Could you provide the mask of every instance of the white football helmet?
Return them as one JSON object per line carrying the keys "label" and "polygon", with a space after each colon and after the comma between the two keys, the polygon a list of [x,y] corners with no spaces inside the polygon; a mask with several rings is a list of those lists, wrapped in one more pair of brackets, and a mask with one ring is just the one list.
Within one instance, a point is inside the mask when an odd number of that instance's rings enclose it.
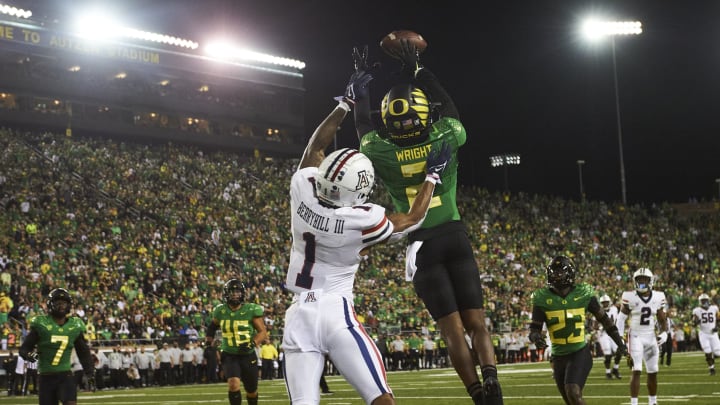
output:
{"label": "white football helmet", "polygon": [[[652,289],[654,278],[653,273],[647,268],[640,268],[634,272],[633,277],[634,282],[636,291],[642,293],[646,292]],[[642,278],[642,281],[637,279]]]}
{"label": "white football helmet", "polygon": [[610,297],[606,294],[602,296],[599,301],[602,305],[604,309],[606,309],[610,307],[611,302],[612,302]]}
{"label": "white football helmet", "polygon": [[698,298],[700,305],[703,309],[708,309],[710,306],[710,298],[708,294],[702,293]]}
{"label": "white football helmet", "polygon": [[368,158],[357,150],[349,148],[343,148],[329,154],[321,163],[318,169],[318,174],[315,179],[316,193],[319,200],[333,207],[348,207],[363,204],[371,193],[375,183],[375,177],[373,165]]}

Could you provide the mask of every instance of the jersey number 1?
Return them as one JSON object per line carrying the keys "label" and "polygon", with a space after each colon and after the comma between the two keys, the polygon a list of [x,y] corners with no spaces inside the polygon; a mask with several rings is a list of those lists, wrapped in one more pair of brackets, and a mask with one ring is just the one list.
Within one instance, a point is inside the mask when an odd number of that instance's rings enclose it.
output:
{"label": "jersey number 1", "polygon": [[311,272],[315,263],[315,251],[316,247],[315,238],[313,234],[309,232],[303,232],[303,239],[305,242],[304,263],[301,271],[296,278],[295,286],[306,289],[312,289],[313,277],[311,276]]}

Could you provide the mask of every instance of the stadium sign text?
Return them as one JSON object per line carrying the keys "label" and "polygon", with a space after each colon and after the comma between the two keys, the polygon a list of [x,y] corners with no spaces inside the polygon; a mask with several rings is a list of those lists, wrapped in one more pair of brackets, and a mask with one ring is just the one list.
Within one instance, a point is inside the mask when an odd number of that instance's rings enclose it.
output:
{"label": "stadium sign text", "polygon": [[76,52],[87,55],[127,60],[135,62],[157,65],[161,64],[159,52],[126,45],[109,42],[99,42],[57,33],[43,29],[35,29],[19,27],[10,25],[0,24],[0,41],[6,41],[17,43]]}

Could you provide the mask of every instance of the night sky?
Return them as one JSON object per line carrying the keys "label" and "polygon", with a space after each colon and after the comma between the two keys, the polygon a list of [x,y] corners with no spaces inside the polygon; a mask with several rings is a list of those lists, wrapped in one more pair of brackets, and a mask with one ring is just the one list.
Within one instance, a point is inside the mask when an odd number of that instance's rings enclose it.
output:
{"label": "night sky", "polygon": [[[642,35],[616,38],[616,55],[628,203],[676,202],[719,198],[720,165],[720,1],[701,0],[593,1],[412,1],[132,0],[105,2],[88,0],[84,3],[109,3],[134,27],[185,37],[204,43],[224,34],[252,49],[305,61],[306,123],[307,136],[335,105],[332,97],[341,94],[352,71],[352,46],[370,44],[370,59],[383,63],[371,85],[371,96],[377,107],[400,65],[382,53],[378,44],[383,35],[395,29],[410,29],[421,33],[430,44],[420,60],[438,76],[456,102],[469,139],[461,151],[461,182],[497,191],[505,188],[503,169],[489,167],[491,154],[520,153],[521,165],[508,168],[507,184],[511,192],[537,193],[579,199],[580,178],[577,161],[582,158],[583,183],[588,200],[621,201],[619,150],[611,46],[609,41],[591,46],[578,35],[578,25],[590,13],[611,20],[640,20],[643,24]],[[55,0],[16,2],[61,15],[68,4],[79,5],[81,1]],[[347,118],[338,138],[338,146],[357,146],[352,120]]]}

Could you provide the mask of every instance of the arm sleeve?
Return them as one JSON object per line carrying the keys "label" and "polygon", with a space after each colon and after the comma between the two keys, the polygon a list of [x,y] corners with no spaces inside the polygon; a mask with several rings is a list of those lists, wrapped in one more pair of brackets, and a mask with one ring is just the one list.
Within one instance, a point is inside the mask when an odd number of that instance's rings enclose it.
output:
{"label": "arm sleeve", "polygon": [[374,129],[373,124],[371,119],[370,108],[370,102],[369,97],[365,97],[356,101],[354,109],[354,118],[357,135],[359,141],[366,134],[370,132]]}
{"label": "arm sleeve", "polygon": [[19,354],[23,359],[27,360],[27,355],[34,350],[39,340],[39,335],[35,329],[31,329],[25,338],[19,350]]}
{"label": "arm sleeve", "polygon": [[530,329],[542,330],[542,327],[546,320],[546,316],[545,312],[541,308],[537,306],[533,306],[532,312],[532,316],[531,320]]}
{"label": "arm sleeve", "polygon": [[94,363],[88,343],[85,339],[82,333],[75,341],[74,346],[79,360],[83,367],[85,374],[89,374],[94,373]]}
{"label": "arm sleeve", "polygon": [[206,340],[214,340],[219,325],[214,321],[216,320],[211,320],[208,325],[206,331]]}
{"label": "arm sleeve", "polygon": [[432,102],[438,104],[438,110],[441,116],[454,118],[459,120],[459,113],[455,104],[449,94],[440,83],[436,76],[426,68],[422,68],[417,72],[415,80],[419,86],[429,93]]}

